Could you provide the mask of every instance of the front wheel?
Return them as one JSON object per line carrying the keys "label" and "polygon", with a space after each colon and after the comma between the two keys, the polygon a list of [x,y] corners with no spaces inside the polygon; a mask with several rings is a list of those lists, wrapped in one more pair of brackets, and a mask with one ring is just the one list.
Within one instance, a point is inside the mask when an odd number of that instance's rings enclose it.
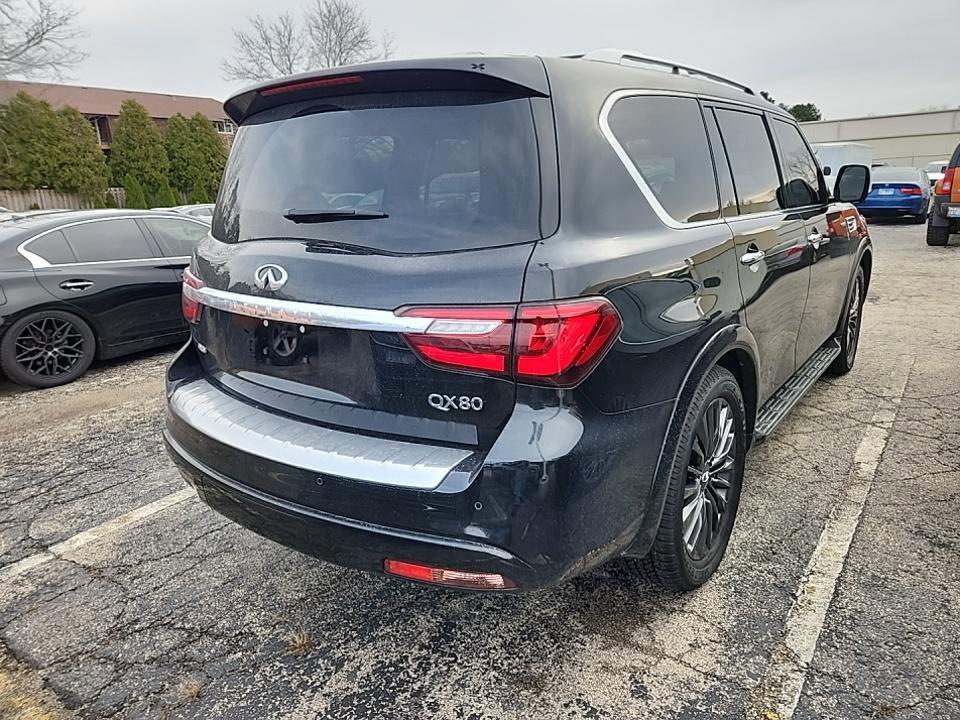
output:
{"label": "front wheel", "polygon": [[740,387],[733,375],[723,367],[714,367],[704,377],[687,403],[683,422],[673,440],[674,454],[669,472],[667,496],[654,544],[646,557],[640,560],[622,560],[621,566],[673,590],[691,590],[705,583],[715,572],[725,553],[739,505],[746,449],[745,411]]}
{"label": "front wheel", "polygon": [[845,375],[853,368],[856,358],[861,327],[863,305],[865,298],[865,274],[862,265],[858,267],[850,298],[845,312],[843,324],[839,335],[840,353],[827,370],[834,375]]}
{"label": "front wheel", "polygon": [[95,340],[92,330],[82,319],[71,313],[55,310],[48,310],[31,314],[19,319],[11,325],[0,343],[0,365],[9,379],[19,384],[31,387],[46,388],[71,382],[86,372],[93,360],[95,352]]}

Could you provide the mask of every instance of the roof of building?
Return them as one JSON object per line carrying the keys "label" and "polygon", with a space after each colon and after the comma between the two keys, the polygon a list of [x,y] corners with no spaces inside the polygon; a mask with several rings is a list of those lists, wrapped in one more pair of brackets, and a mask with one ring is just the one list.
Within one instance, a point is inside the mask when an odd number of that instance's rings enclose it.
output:
{"label": "roof of building", "polygon": [[132,99],[142,104],[153,118],[166,119],[178,113],[188,117],[198,112],[213,120],[226,119],[226,114],[220,101],[210,98],[90,87],[77,85],[54,84],[7,80],[0,80],[0,104],[4,104],[19,92],[23,91],[34,97],[47,101],[54,107],[73,106],[85,115],[118,115],[123,100]]}

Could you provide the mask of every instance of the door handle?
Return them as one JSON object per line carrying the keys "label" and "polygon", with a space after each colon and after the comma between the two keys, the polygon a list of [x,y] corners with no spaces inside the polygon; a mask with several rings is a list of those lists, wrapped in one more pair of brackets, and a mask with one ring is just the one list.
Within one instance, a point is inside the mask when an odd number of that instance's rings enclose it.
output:
{"label": "door handle", "polygon": [[741,264],[748,266],[754,265],[765,258],[765,253],[763,250],[759,250],[755,245],[750,245],[745,253],[741,256],[740,260]]}
{"label": "door handle", "polygon": [[66,280],[58,284],[61,289],[79,292],[88,289],[94,285],[93,281],[78,279]]}

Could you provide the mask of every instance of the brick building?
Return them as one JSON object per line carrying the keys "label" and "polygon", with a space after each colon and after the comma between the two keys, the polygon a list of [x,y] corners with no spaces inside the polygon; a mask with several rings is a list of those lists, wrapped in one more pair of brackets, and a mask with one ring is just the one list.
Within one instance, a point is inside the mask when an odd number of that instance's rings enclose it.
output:
{"label": "brick building", "polygon": [[178,113],[190,117],[199,111],[209,119],[228,146],[233,142],[235,127],[224,111],[221,102],[211,98],[98,88],[82,86],[6,80],[0,80],[0,105],[6,104],[13,96],[22,91],[36,98],[46,101],[55,108],[69,105],[80,111],[96,129],[102,150],[108,155],[113,132],[122,102],[131,98],[143,105],[162,131],[170,117]]}

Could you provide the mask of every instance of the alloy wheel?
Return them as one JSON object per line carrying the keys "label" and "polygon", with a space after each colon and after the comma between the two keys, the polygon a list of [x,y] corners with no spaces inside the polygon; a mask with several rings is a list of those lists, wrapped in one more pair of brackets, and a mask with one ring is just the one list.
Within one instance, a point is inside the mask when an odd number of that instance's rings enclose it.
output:
{"label": "alloy wheel", "polygon": [[727,511],[736,463],[736,438],[735,415],[729,402],[723,398],[715,398],[700,416],[694,436],[684,489],[682,513],[682,537],[688,553],[695,560],[702,559],[712,550],[720,534]]}
{"label": "alloy wheel", "polygon": [[858,277],[855,282],[851,298],[847,321],[845,342],[848,364],[852,364],[853,359],[856,353],[858,339],[860,327],[862,303],[862,280]]}
{"label": "alloy wheel", "polygon": [[83,336],[77,327],[67,320],[47,317],[38,319],[24,326],[15,340],[14,357],[17,364],[30,374],[46,377],[57,377],[68,373],[84,356],[85,352]]}

